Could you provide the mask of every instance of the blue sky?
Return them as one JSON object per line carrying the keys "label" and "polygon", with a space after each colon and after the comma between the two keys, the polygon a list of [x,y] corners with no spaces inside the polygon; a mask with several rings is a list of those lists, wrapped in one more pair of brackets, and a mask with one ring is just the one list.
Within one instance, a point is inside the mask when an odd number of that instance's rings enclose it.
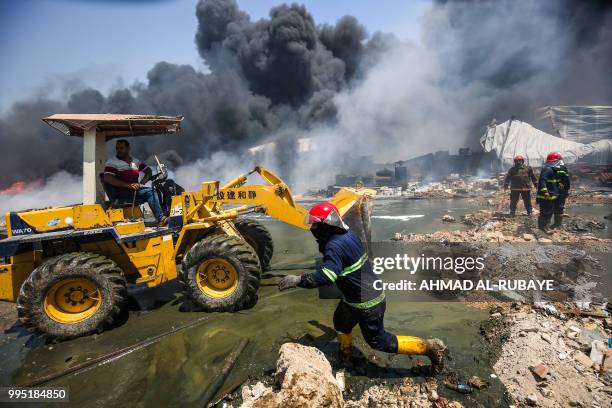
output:
{"label": "blue sky", "polygon": [[[126,86],[137,80],[145,80],[147,71],[158,61],[190,64],[202,69],[206,68],[198,55],[193,40],[197,23],[195,16],[195,0],[19,0],[0,2],[0,13],[3,23],[0,27],[0,52],[3,57],[0,66],[0,110],[4,111],[15,101],[37,95],[62,98],[70,90],[83,84],[106,91],[119,86]],[[393,32],[402,37],[418,38],[418,19],[430,4],[430,0],[387,0],[383,2],[370,0],[306,0],[299,2],[305,4],[317,23],[333,23],[345,14],[353,15],[366,26],[369,32],[382,31]],[[239,0],[240,7],[256,19],[268,16],[270,8],[283,2],[279,0]]]}

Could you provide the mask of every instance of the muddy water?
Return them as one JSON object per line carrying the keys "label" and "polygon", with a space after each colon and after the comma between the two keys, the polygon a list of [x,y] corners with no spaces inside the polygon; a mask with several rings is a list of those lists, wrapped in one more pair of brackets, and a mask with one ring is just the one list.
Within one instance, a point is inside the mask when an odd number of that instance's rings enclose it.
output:
{"label": "muddy water", "polygon": [[[263,220],[271,231],[276,245],[271,271],[264,275],[258,303],[253,309],[233,314],[212,314],[210,319],[198,326],[164,338],[152,345],[77,375],[65,376],[46,385],[70,387],[71,406],[112,406],[121,404],[146,407],[167,406],[201,406],[200,399],[222,365],[225,357],[241,338],[248,337],[250,342],[225,386],[236,386],[250,376],[273,370],[279,344],[291,340],[317,345],[331,354],[335,347],[332,314],[338,300],[319,299],[317,290],[295,290],[281,293],[275,288],[279,278],[287,273],[300,274],[313,266],[316,248],[310,233],[294,229],[278,222]],[[0,384],[5,385],[23,383],[35,378],[67,368],[166,331],[171,328],[201,318],[203,313],[181,311],[180,295],[173,284],[168,287],[139,294],[140,304],[149,304],[148,311],[132,311],[125,324],[99,335],[47,346],[19,331],[0,336]],[[467,308],[460,303],[410,302],[399,295],[389,299],[385,323],[388,329],[398,334],[440,337],[446,341],[452,352],[454,369],[464,376],[478,375],[492,382],[490,389],[464,397],[440,387],[441,394],[453,398],[462,398],[467,406],[474,406],[475,400],[486,406],[499,406],[504,390],[497,380],[488,378],[492,370],[486,357],[479,333],[479,325],[488,315],[484,312]],[[410,201],[382,201],[376,204],[373,219],[372,230],[373,240],[384,240],[399,231],[428,232],[443,228],[458,228],[444,225],[438,219],[447,212],[457,217],[475,209],[465,200],[439,201]],[[371,351],[360,336],[356,336],[357,347],[371,362],[365,371],[356,371],[347,383],[357,385],[364,375],[382,381],[413,374],[406,370],[415,365],[416,360],[407,356],[391,356]]]}

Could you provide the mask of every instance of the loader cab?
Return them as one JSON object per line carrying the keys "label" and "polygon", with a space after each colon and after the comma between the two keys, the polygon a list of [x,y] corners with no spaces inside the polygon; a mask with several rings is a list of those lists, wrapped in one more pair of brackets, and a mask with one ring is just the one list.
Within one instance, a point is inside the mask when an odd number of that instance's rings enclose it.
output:
{"label": "loader cab", "polygon": [[[136,115],[119,114],[56,114],[42,119],[44,122],[68,136],[83,138],[83,195],[82,202],[83,206],[101,206],[106,213],[109,220],[114,223],[123,220],[127,220],[131,223],[142,222],[143,226],[137,230],[144,228],[143,214],[140,207],[143,203],[136,200],[121,199],[115,196],[111,187],[104,180],[103,171],[106,160],[106,142],[120,138],[159,135],[174,134],[179,132],[183,116]],[[152,179],[160,197],[160,202],[165,210],[164,205],[169,206],[170,195],[176,192],[180,193],[182,189],[174,184],[167,182],[167,172],[164,165],[157,161],[158,170]]]}

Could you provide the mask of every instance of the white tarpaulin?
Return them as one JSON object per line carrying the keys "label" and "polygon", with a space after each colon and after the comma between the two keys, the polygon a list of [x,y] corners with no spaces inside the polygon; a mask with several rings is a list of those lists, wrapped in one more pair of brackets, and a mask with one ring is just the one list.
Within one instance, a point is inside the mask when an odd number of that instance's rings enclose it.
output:
{"label": "white tarpaulin", "polygon": [[515,154],[524,156],[528,164],[539,167],[545,160],[548,153],[553,152],[559,152],[566,163],[572,163],[578,161],[585,161],[592,164],[603,164],[608,165],[612,163],[612,138],[586,144],[564,139],[539,130],[525,122],[510,120],[503,123],[489,126],[486,132],[480,139],[480,144],[487,153],[493,151],[505,166],[512,165]]}

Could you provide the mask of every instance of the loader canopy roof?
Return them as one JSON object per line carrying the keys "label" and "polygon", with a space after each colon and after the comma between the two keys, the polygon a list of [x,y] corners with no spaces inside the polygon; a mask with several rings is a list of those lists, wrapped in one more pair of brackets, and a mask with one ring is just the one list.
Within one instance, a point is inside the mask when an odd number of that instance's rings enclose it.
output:
{"label": "loader canopy roof", "polygon": [[42,119],[45,122],[66,135],[83,137],[85,131],[95,127],[97,132],[103,132],[107,140],[119,137],[125,137],[167,134],[179,132],[183,116],[168,116],[125,114],[55,114]]}

